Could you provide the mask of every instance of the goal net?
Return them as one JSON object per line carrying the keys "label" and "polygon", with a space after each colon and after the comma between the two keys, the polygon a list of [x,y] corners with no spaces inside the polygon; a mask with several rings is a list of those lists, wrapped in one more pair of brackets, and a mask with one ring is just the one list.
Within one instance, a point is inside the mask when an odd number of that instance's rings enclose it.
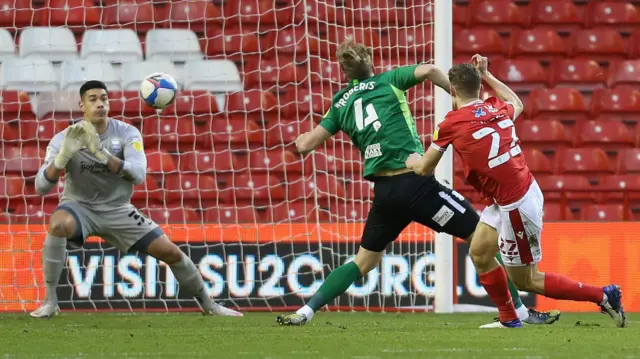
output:
{"label": "goal net", "polygon": [[[80,117],[77,90],[84,81],[97,78],[109,86],[111,116],[137,126],[143,134],[148,162],[147,183],[136,187],[132,202],[158,224],[198,265],[213,298],[244,310],[290,310],[306,303],[329,272],[353,258],[373,196],[372,184],[362,179],[363,157],[342,133],[305,158],[295,153],[295,136],[311,129],[329,108],[332,95],[346,84],[334,56],[338,45],[348,35],[372,47],[377,72],[403,65],[434,61],[434,3],[426,0],[232,0],[220,1],[76,0],[24,1],[2,0],[0,40],[2,149],[0,187],[0,311],[27,311],[36,308],[44,298],[41,251],[50,216],[58,203],[65,181],[44,198],[34,191],[34,179],[51,137]],[[141,253],[120,253],[98,237],[90,237],[82,249],[70,250],[57,292],[62,310],[193,310],[196,304],[182,293],[167,265]],[[411,224],[389,248],[381,264],[330,305],[331,309],[385,311],[432,311],[436,292],[435,233]],[[446,257],[437,266],[445,289],[442,311],[451,311],[452,303],[489,304],[470,266],[463,243],[444,237],[440,242]],[[157,70],[174,75],[182,89],[175,104],[158,114],[142,104],[136,92],[140,79]],[[419,132],[427,143],[435,122],[432,84],[427,83],[406,93]],[[442,28],[451,33],[450,22]]]}

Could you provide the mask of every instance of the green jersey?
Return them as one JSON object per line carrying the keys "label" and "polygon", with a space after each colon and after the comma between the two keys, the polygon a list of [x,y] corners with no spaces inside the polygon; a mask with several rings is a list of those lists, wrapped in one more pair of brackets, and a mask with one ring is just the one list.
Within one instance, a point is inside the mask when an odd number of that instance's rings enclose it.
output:
{"label": "green jersey", "polygon": [[416,127],[405,97],[405,91],[419,83],[414,74],[417,65],[401,67],[363,80],[354,80],[350,82],[349,86],[337,93],[332,100],[332,105],[319,124],[333,135],[341,130],[349,136],[353,143],[364,156],[364,178],[383,170],[406,168],[405,161],[412,153],[416,152],[422,155],[424,151],[423,146],[417,133]]}

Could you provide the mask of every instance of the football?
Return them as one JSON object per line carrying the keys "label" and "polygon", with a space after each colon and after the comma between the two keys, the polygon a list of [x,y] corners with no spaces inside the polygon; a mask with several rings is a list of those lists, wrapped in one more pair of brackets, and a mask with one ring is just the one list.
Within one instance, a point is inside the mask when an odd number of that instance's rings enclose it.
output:
{"label": "football", "polygon": [[159,110],[163,109],[170,105],[176,98],[178,87],[176,81],[171,75],[164,73],[153,73],[145,78],[141,83],[140,88],[140,95],[147,105]]}

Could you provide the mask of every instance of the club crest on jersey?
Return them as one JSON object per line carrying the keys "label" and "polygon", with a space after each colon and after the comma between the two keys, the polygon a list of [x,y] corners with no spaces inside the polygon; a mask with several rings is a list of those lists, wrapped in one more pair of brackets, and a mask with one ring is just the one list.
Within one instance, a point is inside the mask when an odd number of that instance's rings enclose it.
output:
{"label": "club crest on jersey", "polygon": [[485,116],[486,114],[486,113],[482,107],[479,107],[474,110],[474,114],[475,118],[479,118]]}
{"label": "club crest on jersey", "polygon": [[112,152],[117,153],[121,151],[122,150],[121,143],[119,139],[113,139],[111,142],[111,148]]}

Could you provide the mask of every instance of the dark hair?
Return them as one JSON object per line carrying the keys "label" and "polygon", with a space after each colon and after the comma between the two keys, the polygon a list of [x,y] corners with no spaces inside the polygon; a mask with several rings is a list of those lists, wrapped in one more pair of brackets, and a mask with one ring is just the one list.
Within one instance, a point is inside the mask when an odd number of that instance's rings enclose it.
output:
{"label": "dark hair", "polygon": [[85,82],[80,88],[79,92],[81,99],[85,93],[90,90],[95,89],[103,89],[107,92],[107,88],[106,86],[103,82],[96,80],[92,80]]}
{"label": "dark hair", "polygon": [[454,65],[448,72],[448,77],[451,85],[459,95],[465,98],[471,98],[479,96],[481,86],[482,78],[481,74],[477,68],[471,64],[467,63]]}
{"label": "dark hair", "polygon": [[343,71],[349,80],[358,79],[363,79],[371,76],[372,72],[372,50],[363,44],[356,43],[351,37],[347,37],[339,46],[337,52],[337,57]]}

